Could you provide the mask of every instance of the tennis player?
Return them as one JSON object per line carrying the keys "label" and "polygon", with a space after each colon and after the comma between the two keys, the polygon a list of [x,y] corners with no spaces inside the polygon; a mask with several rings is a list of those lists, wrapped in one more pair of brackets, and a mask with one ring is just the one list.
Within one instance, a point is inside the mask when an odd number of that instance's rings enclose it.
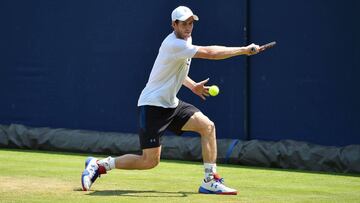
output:
{"label": "tennis player", "polygon": [[217,153],[216,133],[214,123],[198,109],[192,105],[180,100],[176,96],[179,90],[183,85],[188,88],[195,94],[205,100],[205,97],[209,95],[207,83],[208,79],[198,82],[193,81],[188,75],[189,70],[192,58],[212,59],[215,60],[224,59],[240,55],[252,55],[259,52],[259,46],[254,44],[244,47],[204,46],[199,46],[193,45],[191,35],[195,21],[199,21],[199,17],[192,12],[188,7],[179,6],[171,13],[173,32],[168,35],[164,40],[161,45],[147,83],[140,96],[138,101],[140,129],[139,132],[140,143],[142,150],[142,155],[127,154],[115,158],[111,157],[101,160],[91,157],[87,158],[85,162],[85,169],[82,174],[81,180],[83,190],[87,191],[98,177],[110,170],[115,169],[138,169],[142,170],[156,167],[160,161],[161,147],[160,138],[166,129],[180,135],[185,131],[191,131],[199,133],[201,137],[201,142],[205,176],[199,188],[199,193],[212,194],[228,194],[237,195],[237,190],[224,186],[224,179],[218,175],[216,163]]}

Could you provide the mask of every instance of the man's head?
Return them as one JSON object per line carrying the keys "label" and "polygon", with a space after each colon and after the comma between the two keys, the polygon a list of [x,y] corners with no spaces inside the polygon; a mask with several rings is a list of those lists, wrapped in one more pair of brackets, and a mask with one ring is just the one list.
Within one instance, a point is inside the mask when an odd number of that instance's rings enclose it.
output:
{"label": "man's head", "polygon": [[186,39],[190,37],[192,32],[194,20],[198,21],[199,19],[197,15],[194,15],[192,11],[187,7],[183,6],[180,6],[173,10],[173,11],[171,15],[172,21],[172,26],[174,30],[177,37],[182,39]]}

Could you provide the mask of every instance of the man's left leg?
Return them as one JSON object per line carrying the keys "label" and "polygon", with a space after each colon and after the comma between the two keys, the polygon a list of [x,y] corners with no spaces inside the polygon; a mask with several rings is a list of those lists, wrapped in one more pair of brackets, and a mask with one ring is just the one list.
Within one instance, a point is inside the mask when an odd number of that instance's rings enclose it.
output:
{"label": "man's left leg", "polygon": [[199,189],[199,193],[214,194],[225,194],[236,195],[237,191],[228,187],[224,186],[224,180],[217,174],[216,167],[217,151],[216,136],[216,132],[214,123],[206,116],[200,112],[195,112],[189,119],[182,128],[183,131],[191,131],[199,133],[201,136],[202,154],[204,163],[205,173],[205,178],[202,184]]}

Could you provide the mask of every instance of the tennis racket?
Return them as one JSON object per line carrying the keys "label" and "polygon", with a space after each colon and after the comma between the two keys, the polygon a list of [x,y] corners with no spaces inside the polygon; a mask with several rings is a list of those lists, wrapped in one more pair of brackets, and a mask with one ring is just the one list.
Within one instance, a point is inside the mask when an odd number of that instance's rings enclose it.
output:
{"label": "tennis racket", "polygon": [[[276,45],[276,41],[275,41],[268,43],[264,45],[260,46],[259,51],[260,52],[265,50],[271,48]],[[251,48],[251,52],[255,52],[256,51],[255,48]]]}

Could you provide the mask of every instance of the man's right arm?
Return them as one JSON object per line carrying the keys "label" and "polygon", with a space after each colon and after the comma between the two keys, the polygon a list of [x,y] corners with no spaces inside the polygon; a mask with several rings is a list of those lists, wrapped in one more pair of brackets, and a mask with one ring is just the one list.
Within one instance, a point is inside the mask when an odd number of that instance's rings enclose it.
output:
{"label": "man's right arm", "polygon": [[255,54],[259,52],[259,46],[254,44],[244,47],[235,47],[215,46],[198,46],[198,50],[196,54],[192,57],[195,58],[210,59],[214,60],[218,60],[225,59],[240,55],[251,55]]}

